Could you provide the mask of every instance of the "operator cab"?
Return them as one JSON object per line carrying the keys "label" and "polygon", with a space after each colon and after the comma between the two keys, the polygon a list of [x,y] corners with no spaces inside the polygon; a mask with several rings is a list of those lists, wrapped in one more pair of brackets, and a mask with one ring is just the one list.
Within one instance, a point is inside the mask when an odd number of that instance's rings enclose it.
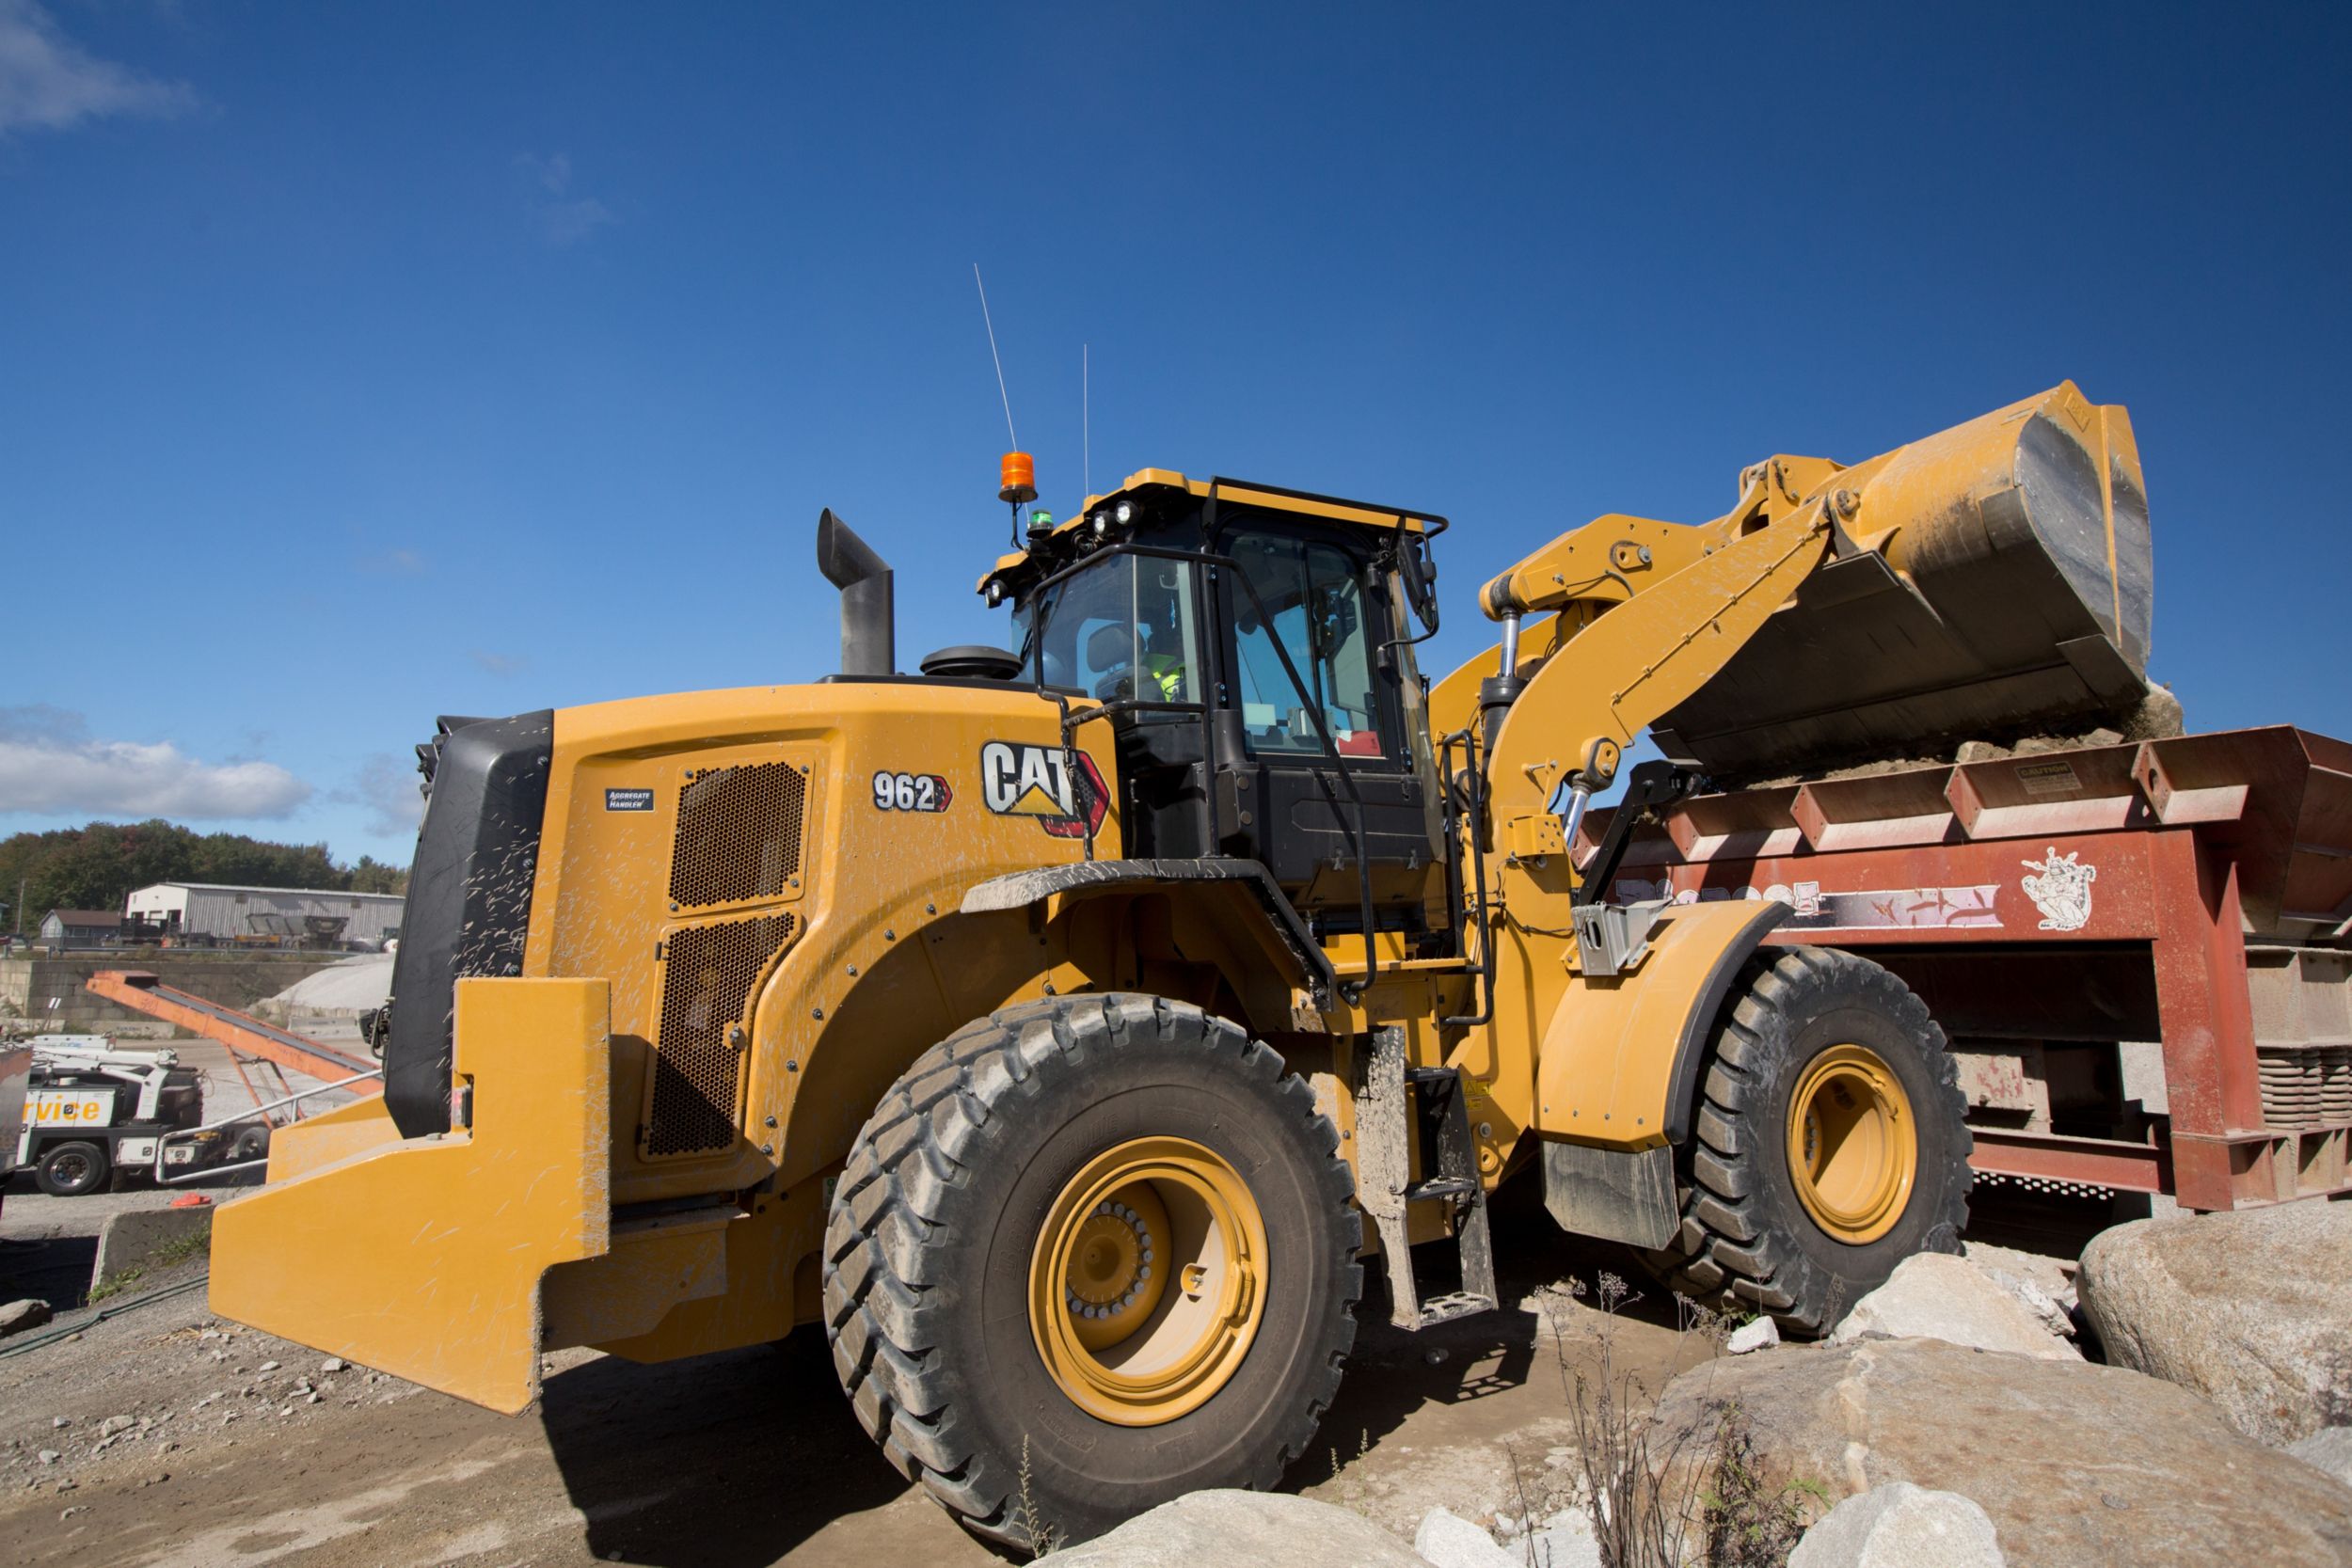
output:
{"label": "operator cab", "polygon": [[1366,888],[1357,863],[1360,830],[1375,927],[1445,942],[1445,862],[1438,770],[1430,750],[1408,600],[1427,604],[1427,544],[1444,519],[1263,485],[1143,470],[1062,525],[1030,531],[1026,549],[1003,558],[978,586],[993,605],[1010,601],[1021,638],[1022,680],[1060,694],[1073,723],[1107,722],[1115,735],[1127,855],[1139,859],[1229,857],[1263,862],[1294,903],[1325,931],[1360,930]]}

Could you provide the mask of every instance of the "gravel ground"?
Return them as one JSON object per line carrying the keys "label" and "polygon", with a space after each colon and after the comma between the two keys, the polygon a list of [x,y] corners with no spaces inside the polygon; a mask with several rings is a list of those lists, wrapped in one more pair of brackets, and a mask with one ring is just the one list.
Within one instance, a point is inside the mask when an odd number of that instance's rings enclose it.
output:
{"label": "gravel ground", "polygon": [[[471,1568],[617,1561],[689,1568],[880,1562],[943,1568],[1001,1561],[890,1469],[850,1416],[820,1337],[807,1329],[776,1345],[647,1368],[582,1349],[550,1355],[545,1397],[521,1418],[504,1418],[212,1317],[199,1290],[95,1321],[87,1307],[59,1320],[79,1335],[0,1358],[0,1540],[23,1565],[467,1564]],[[1598,1315],[1581,1304],[1560,1313],[1558,1336],[1534,1293],[1557,1280],[1627,1269],[1620,1253],[1561,1237],[1537,1208],[1499,1201],[1496,1233],[1509,1307],[1414,1337],[1394,1330],[1368,1305],[1349,1374],[1313,1452],[1295,1465],[1285,1486],[1360,1512],[1404,1538],[1438,1503],[1483,1524],[1556,1500],[1574,1458],[1565,1386],[1593,1367]],[[1636,1301],[1620,1319],[1617,1362],[1651,1392],[1707,1348],[1675,1330],[1671,1302]],[[18,1293],[13,1270],[87,1227],[105,1199],[52,1200],[40,1212],[11,1196],[0,1230],[0,1299]]]}

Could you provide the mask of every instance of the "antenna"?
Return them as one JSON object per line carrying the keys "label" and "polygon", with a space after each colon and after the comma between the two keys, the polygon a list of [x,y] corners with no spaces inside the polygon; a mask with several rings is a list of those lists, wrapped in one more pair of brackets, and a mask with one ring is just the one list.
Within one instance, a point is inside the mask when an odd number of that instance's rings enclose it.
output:
{"label": "antenna", "polygon": [[979,265],[976,261],[974,268],[976,286],[978,292],[996,376],[1007,420],[1009,443],[1014,450],[1019,449],[1001,365],[1001,358],[994,337]]}
{"label": "antenna", "polygon": [[1089,374],[1090,344],[1082,344],[1082,477],[1083,494],[1091,495],[1090,471],[1090,390]]}

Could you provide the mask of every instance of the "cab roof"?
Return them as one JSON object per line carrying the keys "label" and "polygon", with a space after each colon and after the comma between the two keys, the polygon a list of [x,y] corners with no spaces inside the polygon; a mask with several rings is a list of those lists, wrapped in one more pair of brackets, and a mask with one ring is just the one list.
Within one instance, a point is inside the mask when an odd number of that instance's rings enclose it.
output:
{"label": "cab roof", "polygon": [[[1044,552],[1057,557],[1073,553],[1082,531],[1091,531],[1097,514],[1125,499],[1142,505],[1176,492],[1205,500],[1213,491],[1220,503],[1236,504],[1315,517],[1385,533],[1402,525],[1412,533],[1434,533],[1447,526],[1445,518],[1434,513],[1385,507],[1278,485],[1220,478],[1194,479],[1175,470],[1149,467],[1131,473],[1119,487],[1107,493],[1089,496],[1078,512],[1054,525]],[[1016,550],[1000,557],[976,586],[984,594],[993,580],[1013,588],[1039,549]]]}

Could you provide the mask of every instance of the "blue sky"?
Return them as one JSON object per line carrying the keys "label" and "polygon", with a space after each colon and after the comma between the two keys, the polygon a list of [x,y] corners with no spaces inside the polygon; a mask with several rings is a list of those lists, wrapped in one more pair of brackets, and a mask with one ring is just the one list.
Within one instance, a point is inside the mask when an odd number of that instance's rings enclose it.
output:
{"label": "blue sky", "polygon": [[2341,101],[2352,12],[2322,7],[1661,8],[1041,6],[1013,8],[0,3],[0,569],[15,653],[0,684],[0,832],[152,813],[405,861],[414,828],[408,751],[438,712],[493,714],[666,690],[816,678],[834,665],[834,599],[811,564],[816,513],[835,507],[898,567],[900,654],[1004,635],[969,589],[1005,532],[993,476],[1005,432],[970,271],[984,264],[1019,432],[1057,510],[1081,492],[1080,347],[1090,343],[1095,483],[1147,465],[1270,480],[1450,513],[1439,671],[1487,643],[1476,583],[1563,528],[1609,510],[1698,521],[1728,506],[1740,466],[1775,451],[1858,459],[2069,378],[2134,411],[2156,523],[2155,669],[2201,729],[2280,721],[2352,735],[2342,644],[2352,139]]}

